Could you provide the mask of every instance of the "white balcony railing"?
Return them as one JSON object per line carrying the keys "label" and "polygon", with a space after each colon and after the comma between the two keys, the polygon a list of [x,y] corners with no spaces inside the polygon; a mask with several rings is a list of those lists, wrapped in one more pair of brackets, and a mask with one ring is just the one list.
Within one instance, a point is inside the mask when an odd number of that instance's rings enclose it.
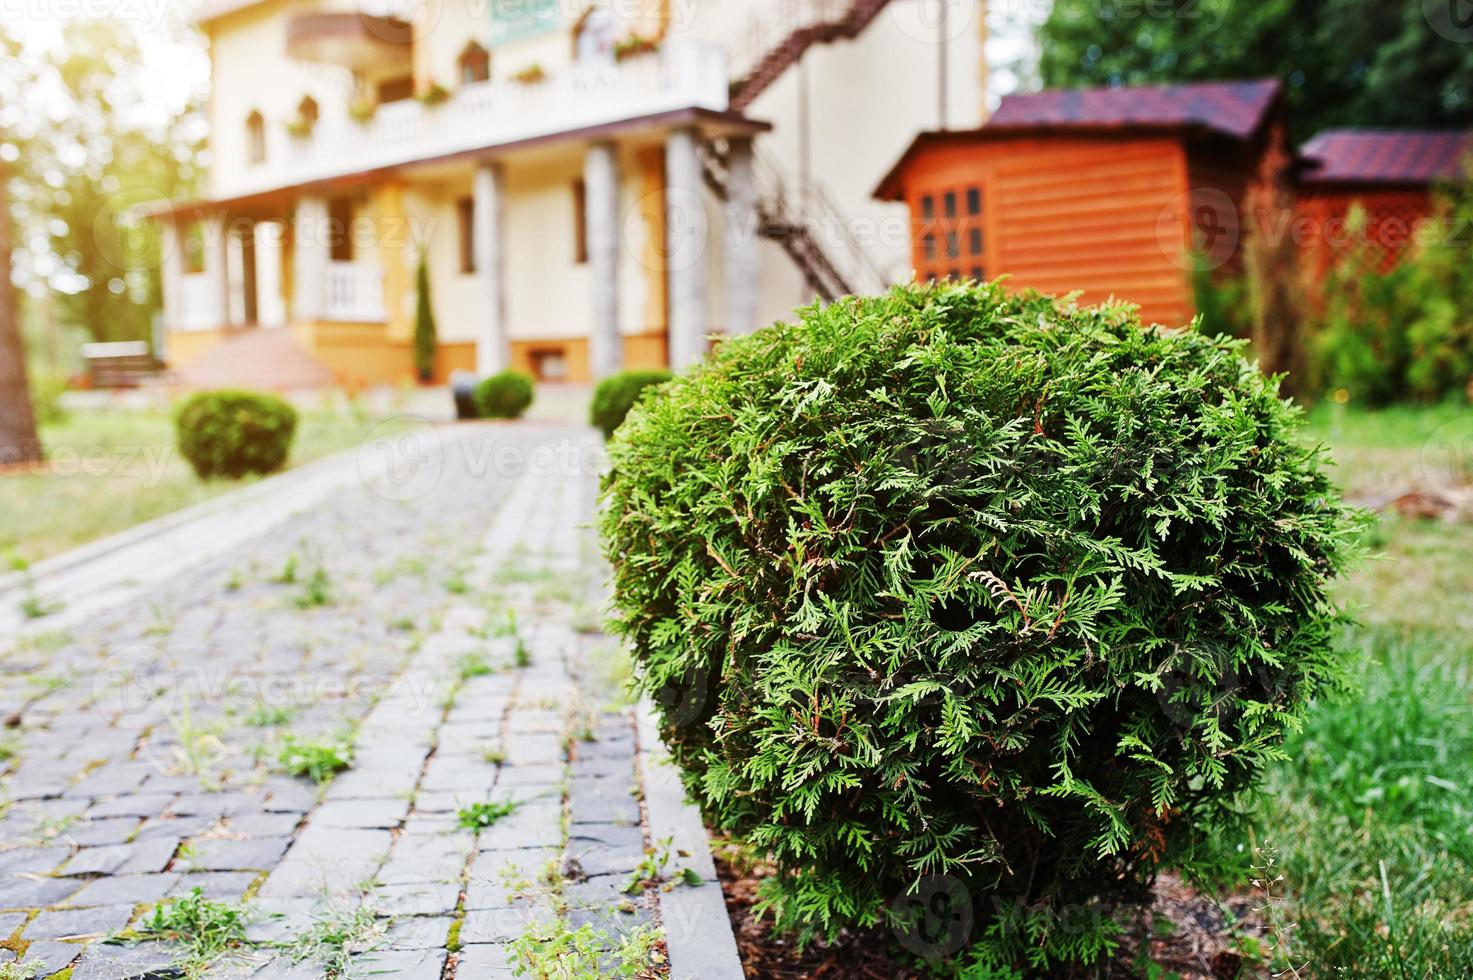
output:
{"label": "white balcony railing", "polygon": [[371,120],[361,123],[349,117],[346,106],[323,107],[323,114],[310,135],[290,140],[287,150],[229,180],[233,186],[213,188],[221,197],[255,193],[333,177],[523,141],[686,108],[725,111],[729,105],[726,63],[721,48],[694,41],[671,41],[657,53],[615,62],[573,65],[550,73],[540,82],[494,81],[463,85],[446,102],[431,106],[412,100],[381,105]]}
{"label": "white balcony railing", "polygon": [[180,276],[178,292],[178,323],[172,326],[184,330],[208,330],[222,327],[224,320],[217,291],[211,277],[203,272]]}
{"label": "white balcony railing", "polygon": [[384,272],[381,265],[363,262],[330,262],[327,267],[325,284],[324,319],[331,321],[375,323],[386,320],[384,300]]}

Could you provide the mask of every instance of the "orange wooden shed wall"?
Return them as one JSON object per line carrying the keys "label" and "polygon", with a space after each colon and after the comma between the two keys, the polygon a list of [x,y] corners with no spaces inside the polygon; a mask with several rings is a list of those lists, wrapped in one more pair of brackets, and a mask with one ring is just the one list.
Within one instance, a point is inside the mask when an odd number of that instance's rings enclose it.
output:
{"label": "orange wooden shed wall", "polygon": [[[1190,220],[1188,162],[1182,142],[1174,138],[1040,136],[934,145],[920,149],[899,175],[902,194],[911,212],[913,260],[918,279],[1008,275],[1010,286],[1060,294],[1083,290],[1082,301],[1095,304],[1112,298],[1138,304],[1146,321],[1178,326],[1191,318],[1194,308],[1186,258]],[[969,215],[968,191],[980,190],[981,216]],[[974,228],[982,231],[981,254],[973,254]]]}

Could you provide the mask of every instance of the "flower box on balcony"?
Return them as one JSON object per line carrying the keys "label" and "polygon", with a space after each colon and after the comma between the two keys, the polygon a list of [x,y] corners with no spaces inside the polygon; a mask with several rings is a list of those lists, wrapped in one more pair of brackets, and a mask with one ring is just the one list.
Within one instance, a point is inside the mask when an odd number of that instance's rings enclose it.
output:
{"label": "flower box on balcony", "polygon": [[533,63],[511,76],[512,80],[518,83],[528,85],[541,83],[547,79],[547,73],[540,63]]}
{"label": "flower box on balcony", "polygon": [[348,109],[349,116],[357,123],[366,124],[373,120],[378,110],[378,105],[376,101],[359,98],[350,103]]}
{"label": "flower box on balcony", "polygon": [[657,53],[660,48],[660,39],[636,34],[620,40],[615,43],[613,51],[616,61],[622,61],[643,55]]}
{"label": "flower box on balcony", "polygon": [[451,93],[447,88],[436,81],[432,81],[416,95],[416,99],[423,105],[432,107],[442,104],[450,99]]}

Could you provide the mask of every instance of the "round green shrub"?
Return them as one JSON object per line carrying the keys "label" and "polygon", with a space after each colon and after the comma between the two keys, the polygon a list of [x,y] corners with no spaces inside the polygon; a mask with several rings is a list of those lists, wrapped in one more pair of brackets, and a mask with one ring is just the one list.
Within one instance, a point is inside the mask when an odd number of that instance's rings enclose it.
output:
{"label": "round green shrub", "polygon": [[606,439],[622,424],[631,409],[639,400],[645,389],[671,380],[672,374],[666,370],[640,370],[620,372],[605,379],[595,387],[590,408],[590,423],[600,429]]}
{"label": "round green shrub", "polygon": [[506,370],[485,379],[478,384],[474,393],[474,400],[482,418],[519,418],[532,403],[534,395],[534,379],[526,373],[513,370]]}
{"label": "round green shrub", "polygon": [[[600,528],[614,575],[616,625],[633,647],[641,687],[657,701],[663,736],[709,822],[773,858],[778,873],[764,884],[778,926],[830,937],[843,927],[914,927],[914,895],[958,890],[971,904],[970,954],[988,967],[1097,959],[1109,951],[1113,909],[1129,908],[1160,866],[1191,867],[1194,842],[1231,824],[1242,797],[1311,698],[1339,683],[1331,640],[1343,617],[1326,597],[1326,584],[1351,556],[1359,516],[1343,507],[1316,451],[1296,441],[1299,414],[1243,356],[1240,342],[1141,325],[1131,308],[1085,308],[992,285],[910,287],[806,310],[801,320],[730,341],[635,412],[611,441]],[[1064,911],[1108,910],[1088,931]]]}
{"label": "round green shrub", "polygon": [[265,474],[281,469],[289,455],[297,425],[297,412],[290,404],[277,396],[240,390],[221,390],[191,395],[178,406],[175,417],[177,443],[180,451],[201,479],[222,477],[236,479],[249,474]]}

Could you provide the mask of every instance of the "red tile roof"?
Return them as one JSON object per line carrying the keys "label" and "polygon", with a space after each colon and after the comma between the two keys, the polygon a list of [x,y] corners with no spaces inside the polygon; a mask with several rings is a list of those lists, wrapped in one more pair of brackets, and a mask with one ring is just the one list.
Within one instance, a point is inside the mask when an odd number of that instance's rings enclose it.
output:
{"label": "red tile roof", "polygon": [[1272,79],[1248,81],[1048,91],[1005,96],[985,129],[1071,128],[1203,128],[1245,141],[1256,133],[1279,94],[1279,83]]}
{"label": "red tile roof", "polygon": [[1462,158],[1473,153],[1473,133],[1458,131],[1370,129],[1338,129],[1321,132],[1300,149],[1308,164],[1301,181],[1308,185],[1343,183],[1384,183],[1422,185],[1459,175]]}

